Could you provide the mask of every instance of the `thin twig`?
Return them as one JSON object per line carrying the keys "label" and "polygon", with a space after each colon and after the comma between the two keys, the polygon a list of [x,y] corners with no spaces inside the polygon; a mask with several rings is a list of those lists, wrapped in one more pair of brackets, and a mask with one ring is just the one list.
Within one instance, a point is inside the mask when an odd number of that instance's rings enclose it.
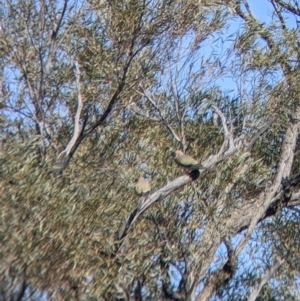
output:
{"label": "thin twig", "polygon": [[166,118],[164,117],[160,108],[157,104],[153,98],[151,98],[143,89],[143,92],[135,91],[142,96],[146,97],[146,98],[158,112],[162,122],[167,128],[176,140],[177,142],[181,142],[181,140],[178,135],[177,135],[173,129],[168,123],[166,120]]}

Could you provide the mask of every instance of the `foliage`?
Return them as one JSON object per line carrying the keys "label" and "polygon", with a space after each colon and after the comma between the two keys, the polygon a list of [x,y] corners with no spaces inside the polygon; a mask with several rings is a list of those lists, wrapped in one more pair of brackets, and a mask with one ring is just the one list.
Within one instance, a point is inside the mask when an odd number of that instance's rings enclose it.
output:
{"label": "foliage", "polygon": [[[255,18],[247,1],[193,1],[189,0],[147,1],[141,0],[57,1],[6,0],[1,4],[0,25],[0,89],[1,109],[0,176],[1,186],[0,251],[1,299],[8,300],[296,300],[298,295],[299,259],[298,243],[299,215],[299,132],[300,128],[299,73],[299,31],[289,22],[289,17],[299,18],[300,12],[297,5],[277,0],[271,1],[272,18],[267,23]],[[208,170],[184,172],[172,161],[171,152],[179,148],[199,160]],[[151,180],[152,192],[147,196],[137,196],[134,188],[136,179],[144,175]],[[243,25],[238,33],[232,33],[232,27],[239,22]]]}

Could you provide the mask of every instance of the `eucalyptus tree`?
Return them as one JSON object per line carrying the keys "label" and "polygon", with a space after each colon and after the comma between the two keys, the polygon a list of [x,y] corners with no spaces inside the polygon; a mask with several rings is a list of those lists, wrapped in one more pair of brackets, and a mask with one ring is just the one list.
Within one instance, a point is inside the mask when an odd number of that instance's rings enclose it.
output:
{"label": "eucalyptus tree", "polygon": [[[300,11],[296,3],[270,0],[270,23],[257,19],[246,1],[116,1],[6,1],[2,4],[0,41],[2,74],[1,103],[3,109],[1,135],[1,292],[3,299],[94,300],[253,300],[258,297],[268,301],[278,297],[293,300],[297,298],[298,256],[297,245],[299,192],[298,155],[299,113],[298,78],[299,32],[295,26]],[[171,153],[178,148],[195,158],[206,168],[185,173],[172,160]],[[151,181],[151,193],[142,197],[136,196],[134,182],[143,175]],[[234,24],[243,24],[239,33],[233,33]],[[234,91],[229,91],[223,81],[227,81]]]}

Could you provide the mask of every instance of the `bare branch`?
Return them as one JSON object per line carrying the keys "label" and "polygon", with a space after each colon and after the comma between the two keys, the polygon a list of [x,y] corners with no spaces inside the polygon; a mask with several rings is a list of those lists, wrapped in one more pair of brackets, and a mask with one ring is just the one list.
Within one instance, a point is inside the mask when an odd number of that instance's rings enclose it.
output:
{"label": "bare branch", "polygon": [[219,116],[222,122],[222,124],[224,132],[225,139],[228,139],[229,143],[229,148],[233,148],[234,146],[234,144],[233,135],[231,131],[230,132],[227,126],[227,121],[225,115],[223,113],[217,106],[213,105],[212,106],[212,107]]}
{"label": "bare branch", "polygon": [[81,95],[80,80],[80,71],[79,66],[77,60],[75,63],[76,72],[75,73],[76,80],[77,96],[77,109],[74,120],[74,126],[73,135],[71,139],[65,149],[62,153],[65,153],[67,157],[69,155],[71,150],[74,146],[80,135],[81,128],[80,125],[80,118],[83,106],[83,103]]}
{"label": "bare branch", "polygon": [[[217,106],[212,106],[215,111],[220,117],[221,119],[224,132],[224,140],[222,145],[219,151],[216,155],[211,155],[208,159],[203,162],[203,166],[210,166],[220,162],[224,160],[243,147],[245,142],[245,136],[242,134],[238,137],[234,139],[232,132],[228,129],[227,124],[226,118],[225,116]],[[225,149],[228,148],[227,150]]]}

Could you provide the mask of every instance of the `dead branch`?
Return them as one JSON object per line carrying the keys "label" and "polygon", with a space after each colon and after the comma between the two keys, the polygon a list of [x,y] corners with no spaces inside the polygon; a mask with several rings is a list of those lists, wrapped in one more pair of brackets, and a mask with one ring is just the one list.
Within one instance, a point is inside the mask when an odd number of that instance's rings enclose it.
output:
{"label": "dead branch", "polygon": [[63,154],[64,152],[67,157],[69,155],[71,150],[74,146],[80,135],[81,129],[80,122],[80,118],[83,107],[83,103],[81,94],[80,81],[80,71],[79,66],[77,60],[75,63],[76,72],[75,73],[76,80],[77,96],[77,108],[74,120],[74,126],[73,135],[72,137],[62,154]]}

